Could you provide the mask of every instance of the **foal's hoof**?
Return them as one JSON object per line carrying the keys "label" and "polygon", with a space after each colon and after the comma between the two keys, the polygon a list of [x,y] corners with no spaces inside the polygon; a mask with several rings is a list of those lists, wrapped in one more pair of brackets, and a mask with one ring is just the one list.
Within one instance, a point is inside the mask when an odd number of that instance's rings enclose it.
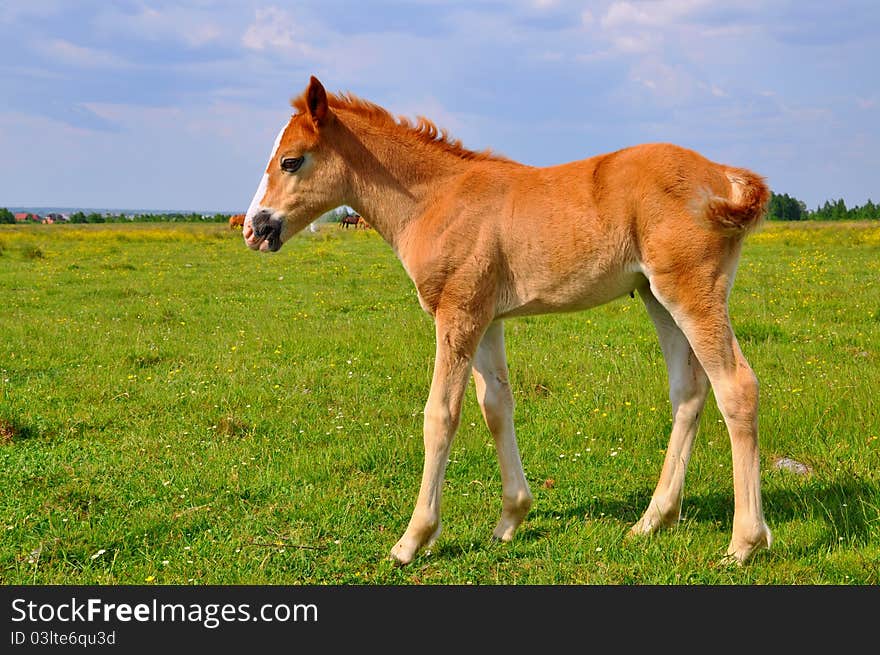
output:
{"label": "foal's hoof", "polygon": [[413,558],[413,555],[403,553],[396,545],[392,550],[389,557],[395,567],[401,567],[405,566],[411,562]]}
{"label": "foal's hoof", "polygon": [[504,542],[510,542],[514,537],[517,530],[524,520],[530,509],[533,502],[533,497],[527,488],[514,495],[503,499],[503,504],[501,516],[493,532],[493,540],[498,540]]}
{"label": "foal's hoof", "polygon": [[399,540],[391,550],[390,557],[395,566],[404,566],[409,564],[421,549],[430,547],[434,543],[441,533],[442,527],[438,525],[432,534],[427,539],[422,542],[416,537],[411,537],[406,534]]}
{"label": "foal's hoof", "polygon": [[512,540],[520,523],[513,523],[502,519],[494,530],[491,538],[494,541],[506,543],[512,541]]}
{"label": "foal's hoof", "polygon": [[756,535],[748,539],[743,539],[733,538],[728,548],[726,556],[721,561],[732,564],[742,565],[749,561],[757,552],[770,549],[772,542],[772,535],[766,524],[761,526]]}
{"label": "foal's hoof", "polygon": [[659,526],[654,523],[650,520],[643,516],[639,521],[630,528],[627,535],[630,538],[634,538],[651,535],[658,531]]}
{"label": "foal's hoof", "polygon": [[652,511],[649,509],[629,530],[628,536],[633,537],[652,535],[664,529],[668,529],[673,527],[678,523],[679,519],[678,515],[670,517],[663,517],[657,512]]}
{"label": "foal's hoof", "polygon": [[390,557],[394,565],[399,567],[408,565],[414,558],[420,547],[412,541],[404,536],[391,550]]}

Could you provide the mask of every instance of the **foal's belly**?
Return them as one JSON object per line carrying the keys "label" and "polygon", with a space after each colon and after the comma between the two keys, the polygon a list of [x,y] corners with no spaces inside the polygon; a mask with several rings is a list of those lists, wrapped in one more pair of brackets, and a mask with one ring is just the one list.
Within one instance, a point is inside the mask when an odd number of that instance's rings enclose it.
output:
{"label": "foal's belly", "polygon": [[646,282],[646,277],[639,271],[622,271],[615,274],[609,274],[596,278],[577,278],[564,280],[552,285],[544,285],[538,288],[533,286],[507,290],[499,295],[498,318],[584,310],[604,304],[629,293]]}

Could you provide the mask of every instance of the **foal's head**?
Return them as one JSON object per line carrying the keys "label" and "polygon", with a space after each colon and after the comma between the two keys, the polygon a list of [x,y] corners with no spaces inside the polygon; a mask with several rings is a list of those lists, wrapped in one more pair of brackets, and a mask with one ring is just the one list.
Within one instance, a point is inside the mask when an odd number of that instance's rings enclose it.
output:
{"label": "foal's head", "polygon": [[243,228],[243,236],[248,247],[265,251],[277,251],[283,243],[325,212],[344,203],[345,167],[343,158],[329,142],[328,133],[333,130],[335,118],[329,106],[325,89],[315,77],[311,77],[307,90],[295,104],[297,111],[278,135],[266,169],[245,217]]}

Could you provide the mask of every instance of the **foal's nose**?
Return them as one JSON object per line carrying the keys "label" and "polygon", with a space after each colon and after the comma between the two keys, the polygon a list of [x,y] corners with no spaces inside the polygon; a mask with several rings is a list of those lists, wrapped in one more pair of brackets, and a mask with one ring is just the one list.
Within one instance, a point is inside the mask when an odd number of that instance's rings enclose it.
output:
{"label": "foal's nose", "polygon": [[259,243],[265,241],[270,251],[277,251],[281,246],[282,219],[274,218],[272,210],[262,209],[255,214],[251,220],[254,235]]}
{"label": "foal's nose", "polygon": [[262,209],[255,214],[252,219],[252,225],[255,235],[259,238],[266,238],[270,236],[271,232],[271,211],[264,209]]}

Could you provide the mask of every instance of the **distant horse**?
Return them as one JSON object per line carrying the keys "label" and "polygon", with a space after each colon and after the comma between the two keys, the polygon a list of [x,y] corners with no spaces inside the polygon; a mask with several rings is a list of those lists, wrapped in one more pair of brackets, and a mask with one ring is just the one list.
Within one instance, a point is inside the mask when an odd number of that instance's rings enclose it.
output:
{"label": "distant horse", "polygon": [[245,214],[237,214],[233,215],[229,218],[229,228],[232,229],[240,228],[244,225]]}
{"label": "distant horse", "polygon": [[524,474],[514,430],[513,401],[504,346],[503,320],[511,317],[591,308],[638,291],[656,328],[667,367],[674,424],[658,483],[646,510],[630,532],[646,535],[679,522],[686,469],[710,384],[727,427],[732,449],[734,508],[728,559],[741,563],[772,542],[762,509],[758,444],[758,381],[739,346],[729,319],[728,300],[744,238],[762,219],[771,193],[761,177],[750,171],[715,163],[690,150],[668,144],[645,144],[546,169],[526,166],[494,154],[467,150],[425,118],[414,124],[352,94],[330,95],[313,76],[305,92],[292,103],[296,111],[279,133],[261,183],[248,210],[243,231],[244,243],[253,250],[274,251],[328,208],[345,204],[369,216],[374,229],[390,244],[415,285],[421,306],[433,317],[436,333],[434,373],[424,413],[425,458],[420,490],[408,528],[390,552],[396,563],[405,564],[439,535],[443,480],[469,377],[473,374],[479,405],[496,447],[501,472],[502,512],[493,536],[510,541],[534,500]]}
{"label": "distant horse", "polygon": [[347,229],[350,225],[351,226],[357,227],[361,218],[357,215],[352,214],[343,216],[340,220],[340,227]]}
{"label": "distant horse", "polygon": [[361,217],[359,217],[356,226],[356,228],[365,229],[371,229],[371,227],[367,221]]}

